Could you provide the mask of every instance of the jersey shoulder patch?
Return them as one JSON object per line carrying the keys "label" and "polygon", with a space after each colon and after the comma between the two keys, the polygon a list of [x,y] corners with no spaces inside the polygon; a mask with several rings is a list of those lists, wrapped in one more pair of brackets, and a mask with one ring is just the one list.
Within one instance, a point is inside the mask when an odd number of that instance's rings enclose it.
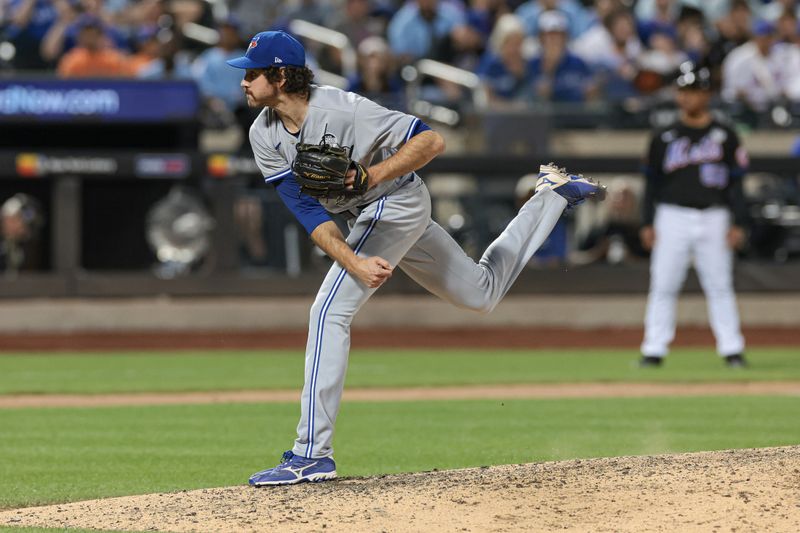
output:
{"label": "jersey shoulder patch", "polygon": [[735,158],[738,165],[743,169],[748,169],[750,162],[748,153],[746,149],[743,145],[739,145],[735,152]]}

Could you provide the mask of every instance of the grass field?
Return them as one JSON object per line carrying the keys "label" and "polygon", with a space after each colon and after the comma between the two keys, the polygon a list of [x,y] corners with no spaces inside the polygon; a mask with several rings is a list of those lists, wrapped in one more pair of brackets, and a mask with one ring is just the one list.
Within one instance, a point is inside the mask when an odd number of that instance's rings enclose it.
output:
{"label": "grass field", "polygon": [[[342,406],[336,440],[339,474],[351,476],[560,459],[786,445],[800,443],[800,397],[745,396],[741,397],[699,397],[385,402],[381,403],[347,402]],[[299,411],[294,403],[126,407],[0,409],[0,509],[109,496],[242,484],[253,471],[275,464],[281,452],[290,447]],[[794,349],[754,349],[748,352],[752,368],[738,372],[725,368],[711,350],[680,350],[671,356],[662,370],[640,370],[633,365],[638,355],[633,351],[435,351],[357,351],[352,355],[347,386],[372,387],[592,381],[718,382],[723,381],[800,380],[800,362]],[[0,355],[0,393],[79,393],[300,388],[303,363],[300,352],[218,352],[149,353]]]}
{"label": "grass field", "polygon": [[[711,350],[679,350],[670,355],[664,367],[655,371],[637,368],[638,351],[632,350],[548,350],[536,351],[514,350],[438,350],[434,351],[410,350],[352,351],[346,385],[353,387],[436,386],[475,384],[650,381],[671,382],[743,381],[762,380],[800,380],[800,360],[796,349],[763,348],[748,351],[751,367],[745,372],[727,370]],[[85,393],[275,389],[297,389],[301,384],[304,360],[300,351],[242,352],[126,352],[110,354],[7,354],[0,356],[0,394],[23,393]]]}
{"label": "grass field", "polygon": [[[540,461],[544,460],[782,445],[800,442],[800,399],[764,397],[600,399],[347,403],[341,411],[336,437],[338,472],[348,476]],[[281,452],[290,447],[299,410],[294,404],[202,405],[79,409],[25,409],[0,411],[0,508],[121,495],[242,484],[252,472],[276,464]]]}

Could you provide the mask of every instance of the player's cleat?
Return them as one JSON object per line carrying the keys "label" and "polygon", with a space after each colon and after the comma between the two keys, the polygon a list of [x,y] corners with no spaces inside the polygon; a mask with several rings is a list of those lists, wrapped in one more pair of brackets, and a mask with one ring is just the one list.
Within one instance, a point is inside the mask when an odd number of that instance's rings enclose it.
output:
{"label": "player's cleat", "polygon": [[639,362],[639,366],[642,368],[656,368],[661,366],[663,362],[663,357],[647,356],[642,356]]}
{"label": "player's cleat", "polygon": [[735,354],[729,355],[724,357],[724,360],[727,367],[732,368],[746,368],[747,364],[742,354]]}
{"label": "player's cleat", "polygon": [[538,180],[536,184],[535,191],[537,194],[541,189],[549,188],[556,192],[567,200],[569,207],[578,205],[588,198],[598,199],[602,201],[606,195],[606,188],[590,179],[582,176],[569,174],[564,168],[558,168],[553,162],[546,165],[541,165]]}
{"label": "player's cleat", "polygon": [[337,477],[334,460],[330,458],[307,458],[295,455],[290,450],[283,454],[280,464],[275,467],[255,473],[249,479],[249,485],[254,486],[283,485],[294,484],[307,481],[316,482],[335,479]]}

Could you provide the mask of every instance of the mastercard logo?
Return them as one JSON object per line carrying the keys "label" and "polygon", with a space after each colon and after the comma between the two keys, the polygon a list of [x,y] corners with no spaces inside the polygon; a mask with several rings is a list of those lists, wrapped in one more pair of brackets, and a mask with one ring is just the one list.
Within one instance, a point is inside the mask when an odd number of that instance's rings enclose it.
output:
{"label": "mastercard logo", "polygon": [[207,165],[209,174],[215,177],[224,177],[230,175],[230,157],[225,155],[211,155],[208,159]]}
{"label": "mastercard logo", "polygon": [[24,177],[36,177],[41,175],[40,160],[39,156],[37,154],[29,153],[22,153],[17,155],[16,160],[16,170],[18,175]]}

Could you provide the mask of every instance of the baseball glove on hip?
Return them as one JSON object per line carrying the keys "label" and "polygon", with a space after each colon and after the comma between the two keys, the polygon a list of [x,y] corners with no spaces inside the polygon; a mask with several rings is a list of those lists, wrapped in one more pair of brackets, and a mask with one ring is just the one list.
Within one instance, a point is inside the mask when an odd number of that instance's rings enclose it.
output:
{"label": "baseball glove on hip", "polygon": [[[351,159],[347,149],[336,144],[326,143],[324,138],[321,144],[297,144],[297,155],[292,165],[292,169],[303,193],[318,198],[337,198],[345,196],[358,196],[366,192],[368,185],[368,175],[366,169],[359,163]],[[350,169],[355,171],[354,181],[351,189],[346,188],[345,181],[347,174]]]}

